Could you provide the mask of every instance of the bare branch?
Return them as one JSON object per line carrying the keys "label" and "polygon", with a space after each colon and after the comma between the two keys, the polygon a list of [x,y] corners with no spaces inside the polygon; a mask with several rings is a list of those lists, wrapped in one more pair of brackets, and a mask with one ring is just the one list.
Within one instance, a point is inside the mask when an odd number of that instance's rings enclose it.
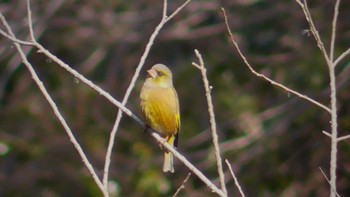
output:
{"label": "bare branch", "polygon": [[185,179],[182,183],[181,185],[174,194],[173,197],[176,197],[178,195],[181,190],[185,188],[185,184],[189,178],[191,174],[192,173],[188,173],[187,177]]}
{"label": "bare branch", "polygon": [[227,195],[221,190],[217,187],[200,171],[190,162],[182,155],[178,152],[177,152],[173,146],[164,141],[164,140],[158,133],[154,132],[152,132],[151,135],[169,151],[184,164],[200,179],[210,188],[212,192],[214,192],[220,196],[223,197],[227,197]]}
{"label": "bare branch", "polygon": [[330,133],[326,131],[323,131],[321,132],[329,137],[331,137],[331,134]]}
{"label": "bare branch", "polygon": [[236,186],[238,189],[242,197],[245,197],[244,192],[243,192],[241,187],[234,173],[230,164],[228,160],[226,159],[225,161],[233,178]]}
{"label": "bare branch", "polygon": [[206,74],[206,69],[201,55],[198,51],[197,48],[195,51],[196,55],[199,60],[199,65],[195,63],[191,63],[193,65],[200,70],[202,75],[202,79],[204,84],[206,95],[208,107],[208,111],[210,116],[210,121],[212,134],[215,153],[216,161],[217,161],[218,173],[220,178],[221,188],[223,192],[227,195],[227,192],[225,184],[225,179],[222,166],[222,160],[220,154],[220,149],[218,141],[218,137],[216,127],[214,108],[212,103],[211,92],[212,87],[209,84]]}
{"label": "bare branch", "polygon": [[304,1],[303,4],[300,0],[296,0],[296,1],[302,9],[304,13],[305,17],[308,22],[310,26],[310,29],[316,41],[317,45],[321,51],[327,63],[328,67],[332,66],[331,65],[331,62],[329,58],[323,43],[317,30],[315,26],[310,13],[307,5],[306,0],[302,0]]}
{"label": "bare branch", "polygon": [[32,21],[32,17],[31,12],[32,14],[30,6],[30,0],[27,0],[27,8],[28,20],[29,28],[30,36],[32,41],[36,40],[34,36],[34,30]]}
{"label": "bare branch", "polygon": [[349,139],[350,137],[350,135],[345,135],[347,136],[343,136],[338,138],[338,142],[344,140]]}
{"label": "bare branch", "polygon": [[79,73],[54,55],[40,44],[36,42],[33,44],[38,48],[39,52],[43,53],[44,54],[54,62],[58,64],[58,65],[66,70],[70,73],[75,77],[96,91],[101,95],[102,95],[112,103],[120,109],[126,114],[132,118],[141,125],[144,126],[146,125],[132,112],[122,104],[111,96],[110,94],[98,86],[93,83],[93,82],[86,78],[81,74]]}
{"label": "bare branch", "polygon": [[[31,74],[33,79],[44,96],[47,101],[48,101],[56,116],[57,117],[64,128],[68,135],[70,140],[73,144],[82,159],[83,162],[92,176],[95,182],[104,195],[104,196],[108,196],[108,194],[107,189],[103,187],[102,183],[98,177],[93,167],[86,156],[80,145],[75,138],[70,128],[58,109],[55,103],[49,94],[42,82],[39,78],[34,69],[30,63],[27,59],[19,43],[15,42],[14,43],[14,44],[17,50],[20,55],[23,62],[26,66]],[[8,32],[11,37],[15,38],[15,36],[2,13],[0,13],[0,16],[1,20]]]}
{"label": "bare branch", "polygon": [[166,22],[170,20],[178,14],[188,3],[190,3],[191,0],[188,0],[184,3],[174,11],[171,15],[166,18]]}
{"label": "bare branch", "polygon": [[297,96],[314,104],[322,108],[328,112],[331,113],[331,109],[315,100],[307,96],[289,88],[269,78],[264,75],[257,72],[250,64],[239,48],[238,44],[234,39],[233,35],[229,27],[228,19],[225,11],[223,7],[222,10],[224,14],[225,21],[228,32],[230,36],[231,41],[234,45],[240,56],[248,67],[252,73],[261,78],[282,89]]}
{"label": "bare branch", "polygon": [[33,46],[33,43],[31,42],[20,40],[9,35],[7,33],[0,29],[0,34],[12,41],[23,45],[29,46]]}
{"label": "bare branch", "polygon": [[320,166],[319,169],[329,184],[330,184],[331,188],[333,191],[334,192],[336,193],[336,196],[340,197],[340,196],[335,190],[332,186],[330,181]]}
{"label": "bare branch", "polygon": [[[350,135],[344,135],[346,136],[338,137],[337,140],[338,142],[344,140],[349,139],[350,137]],[[331,134],[325,131],[322,131],[322,133],[323,133],[329,137],[331,138],[333,136]]]}
{"label": "bare branch", "polygon": [[329,53],[330,61],[333,62],[334,60],[334,50],[336,34],[336,28],[337,20],[339,12],[339,8],[340,0],[337,0],[334,8],[334,14],[332,24],[332,31],[330,47],[330,55]]}
{"label": "bare branch", "polygon": [[[156,37],[159,33],[162,28],[170,19],[171,18],[166,16],[167,4],[167,0],[164,0],[163,15],[163,17],[161,21],[157,26],[151,36],[148,42],[141,58],[130,83],[127,89],[123,99],[122,101],[122,105],[125,106],[128,101],[130,95],[135,86],[135,84],[139,76],[140,72],[143,67]],[[106,154],[104,168],[103,183],[106,188],[108,184],[108,178],[111,159],[111,155],[114,145],[116,132],[117,132],[122,116],[122,110],[120,109],[119,108],[118,113],[115,122],[110,135],[109,142]],[[190,0],[188,0],[174,12],[171,16],[178,13],[182,8],[190,2]]]}
{"label": "bare branch", "polygon": [[167,6],[168,8],[167,4],[167,0],[163,0],[163,10],[162,19],[168,18],[167,17]]}
{"label": "bare branch", "polygon": [[340,61],[348,55],[350,54],[350,48],[349,48],[341,54],[334,62],[333,65],[334,63],[334,67],[336,67]]}

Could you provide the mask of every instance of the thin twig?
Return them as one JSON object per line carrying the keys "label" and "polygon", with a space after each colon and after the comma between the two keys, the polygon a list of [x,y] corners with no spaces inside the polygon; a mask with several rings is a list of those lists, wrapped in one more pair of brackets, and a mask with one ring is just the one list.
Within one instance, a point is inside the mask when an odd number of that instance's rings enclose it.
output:
{"label": "thin twig", "polygon": [[321,132],[331,138],[331,134],[329,132],[323,131]]}
{"label": "thin twig", "polygon": [[[350,135],[344,135],[346,136],[338,137],[337,140],[338,142],[344,140],[349,139],[350,137]],[[323,133],[329,137],[331,138],[333,136],[331,134],[325,131],[322,131],[322,133]]]}
{"label": "thin twig", "polygon": [[320,166],[319,169],[327,181],[330,185],[331,188],[336,195],[336,196],[340,197],[340,196],[335,190],[332,186],[330,181]]}
{"label": "thin twig", "polygon": [[32,21],[32,17],[30,5],[30,0],[27,0],[27,11],[28,17],[29,29],[31,41],[35,41],[36,40],[34,34],[34,29]]}
{"label": "thin twig", "polygon": [[168,8],[167,4],[167,0],[163,0],[163,6],[162,19],[163,21],[166,17],[167,19],[167,8]]}
{"label": "thin twig", "polygon": [[185,184],[188,180],[191,174],[192,173],[188,173],[187,177],[185,179],[182,183],[181,185],[174,194],[173,197],[175,197],[179,194],[181,190],[185,188]]}
{"label": "thin twig", "polygon": [[348,55],[350,54],[350,48],[349,48],[341,54],[334,62],[333,65],[334,63],[334,67],[336,67],[340,61]]}
{"label": "thin twig", "polygon": [[188,3],[190,3],[191,0],[186,0],[186,2],[184,3],[174,11],[171,15],[167,17],[165,22],[169,21],[170,20],[178,14]]}
{"label": "thin twig", "polygon": [[[153,33],[152,33],[141,58],[130,83],[123,98],[122,103],[125,106],[128,101],[130,95],[135,86],[135,84],[139,76],[140,72],[143,67],[156,37],[159,33],[162,28],[169,20],[167,16],[167,0],[164,0],[163,15],[161,22],[158,24]],[[107,150],[105,160],[103,179],[103,183],[106,188],[108,184],[108,178],[111,159],[111,156],[113,149],[115,141],[115,137],[122,117],[122,110],[120,109],[119,108],[118,113],[115,122],[111,131]],[[171,16],[175,16],[174,13],[178,13],[182,8],[190,2],[190,0],[187,0],[184,4],[177,9]]]}
{"label": "thin twig", "polygon": [[337,0],[335,4],[334,10],[334,14],[332,24],[332,32],[330,46],[330,50],[329,57],[331,58],[329,58],[332,63],[334,60],[334,49],[335,45],[336,31],[336,27],[339,11],[340,0]]}
{"label": "thin twig", "polygon": [[238,44],[234,39],[233,35],[229,27],[228,19],[225,11],[223,7],[222,10],[224,14],[225,21],[228,32],[229,33],[231,42],[233,43],[240,56],[243,60],[252,73],[261,78],[282,89],[297,96],[310,102],[322,108],[328,112],[331,113],[331,109],[315,100],[305,95],[291,89],[269,78],[264,75],[257,72],[250,64],[246,58],[241,51],[239,46],[238,45]]}
{"label": "thin twig", "polygon": [[350,135],[345,135],[347,136],[343,136],[338,138],[338,142],[344,140],[349,139],[350,137]]}
{"label": "thin twig", "polygon": [[195,63],[191,63],[200,70],[202,75],[202,79],[204,84],[205,89],[205,93],[207,100],[209,116],[210,116],[210,121],[212,134],[215,153],[215,155],[217,163],[217,168],[220,180],[221,188],[223,192],[227,195],[227,190],[226,190],[224,173],[223,172],[222,161],[220,153],[220,149],[218,141],[218,137],[216,127],[214,108],[212,102],[211,91],[212,87],[209,84],[209,82],[206,75],[206,69],[201,55],[197,49],[195,49],[195,52],[197,57],[199,61],[199,65]]}
{"label": "thin twig", "polygon": [[230,164],[228,160],[226,159],[225,161],[233,178],[236,186],[238,189],[242,197],[245,197],[244,193],[234,173]]}
{"label": "thin twig", "polygon": [[[27,59],[19,43],[15,42],[14,43],[14,44],[17,50],[21,57],[22,61],[26,66],[31,74],[33,79],[44,96],[47,101],[48,101],[56,116],[57,117],[67,133],[71,141],[81,157],[83,162],[92,176],[97,185],[104,195],[104,196],[108,196],[108,194],[107,190],[103,187],[102,183],[98,177],[91,164],[87,158],[85,154],[80,145],[75,138],[71,130],[63,117],[57,107],[55,103],[49,94],[42,82],[39,78],[34,69],[30,63]],[[1,20],[8,32],[11,37],[16,38],[15,36],[2,13],[0,13],[0,16]]]}
{"label": "thin twig", "polygon": [[308,6],[306,2],[306,0],[303,0],[303,4],[300,0],[296,0],[296,1],[302,9],[304,13],[305,17],[309,24],[310,28],[310,29],[316,41],[317,45],[321,51],[327,63],[328,66],[329,64],[330,66],[331,62],[329,58],[323,43],[317,30],[312,19],[311,14],[309,11]]}
{"label": "thin twig", "polygon": [[20,40],[9,35],[7,33],[0,29],[0,34],[12,41],[18,43],[22,45],[31,46],[33,46],[33,43],[31,42]]}

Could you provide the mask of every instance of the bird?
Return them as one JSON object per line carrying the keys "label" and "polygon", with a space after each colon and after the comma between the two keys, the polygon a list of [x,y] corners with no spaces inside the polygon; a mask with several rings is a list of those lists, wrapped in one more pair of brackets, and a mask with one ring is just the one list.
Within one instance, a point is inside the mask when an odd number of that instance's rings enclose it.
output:
{"label": "bird", "polygon": [[[146,79],[143,84],[140,94],[140,104],[142,113],[146,122],[147,126],[158,132],[164,139],[167,142],[172,146],[176,148],[178,144],[178,140],[180,127],[180,116],[179,101],[177,93],[173,85],[172,74],[171,70],[166,66],[162,64],[155,64],[147,71],[148,75]],[[173,154],[167,150],[165,150],[164,153],[163,172],[169,172],[174,173],[173,160]]]}

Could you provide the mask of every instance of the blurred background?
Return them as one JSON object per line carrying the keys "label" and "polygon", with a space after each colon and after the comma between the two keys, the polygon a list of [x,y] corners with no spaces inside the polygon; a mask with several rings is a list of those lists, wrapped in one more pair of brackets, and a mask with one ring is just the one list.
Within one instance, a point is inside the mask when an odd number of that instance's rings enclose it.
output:
{"label": "blurred background", "polygon": [[[140,116],[139,103],[139,92],[145,76],[145,70],[157,63],[163,63],[169,66],[174,74],[174,81],[180,100],[182,126],[178,150],[211,179],[218,184],[218,177],[213,149],[206,101],[200,72],[190,64],[196,60],[194,49],[198,49],[204,58],[210,83],[213,87],[212,93],[222,156],[230,162],[246,196],[329,196],[329,186],[319,168],[329,175],[330,139],[321,132],[330,130],[330,116],[325,110],[273,86],[252,74],[237,54],[228,37],[221,8],[225,8],[229,18],[232,31],[242,50],[254,68],[267,76],[324,104],[329,106],[329,80],[327,66],[317,46],[301,9],[295,1],[227,0],[204,0],[192,2],[162,29],[153,46],[127,107]],[[101,196],[101,193],[86,169],[64,130],[23,64],[12,43],[1,35],[0,40],[0,196]],[[162,0],[110,1],[79,0],[55,1],[38,0],[31,3],[36,38],[41,44],[65,62],[108,92],[118,100],[122,99],[150,36],[161,19]],[[24,47],[28,57],[82,146],[87,156],[101,177],[109,136],[117,114],[117,108],[93,90],[82,83],[43,55],[28,47]],[[136,122],[124,115],[115,140],[110,173],[112,196],[172,196],[190,171],[185,166],[175,159],[175,174],[163,174],[162,169],[163,154],[158,145]],[[339,135],[347,135],[350,131],[350,79],[349,57],[341,62],[336,69],[338,93]],[[0,8],[18,37],[28,41],[28,24],[25,0],[1,0]],[[334,1],[310,0],[308,4],[316,26],[328,50]],[[342,196],[350,196],[350,140],[339,142],[337,179],[338,193]],[[350,46],[350,1],[341,1],[335,51],[336,57]],[[192,175],[178,196],[215,196],[196,176]],[[229,196],[239,195],[226,165],[224,166]],[[169,2],[169,12],[175,10],[184,1],[174,0]]]}

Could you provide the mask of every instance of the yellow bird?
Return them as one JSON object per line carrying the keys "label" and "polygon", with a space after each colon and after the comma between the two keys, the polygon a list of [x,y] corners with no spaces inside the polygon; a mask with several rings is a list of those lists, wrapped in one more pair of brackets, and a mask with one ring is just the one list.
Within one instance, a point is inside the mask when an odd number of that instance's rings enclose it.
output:
{"label": "yellow bird", "polygon": [[[148,126],[160,133],[171,146],[177,147],[178,135],[180,127],[180,121],[179,104],[178,97],[176,91],[173,86],[172,77],[172,73],[169,68],[162,64],[156,64],[148,71],[148,76],[143,85],[140,96],[141,100],[141,109],[146,121]],[[174,172],[173,161],[173,155],[170,151],[165,151],[163,167],[163,172]]]}

